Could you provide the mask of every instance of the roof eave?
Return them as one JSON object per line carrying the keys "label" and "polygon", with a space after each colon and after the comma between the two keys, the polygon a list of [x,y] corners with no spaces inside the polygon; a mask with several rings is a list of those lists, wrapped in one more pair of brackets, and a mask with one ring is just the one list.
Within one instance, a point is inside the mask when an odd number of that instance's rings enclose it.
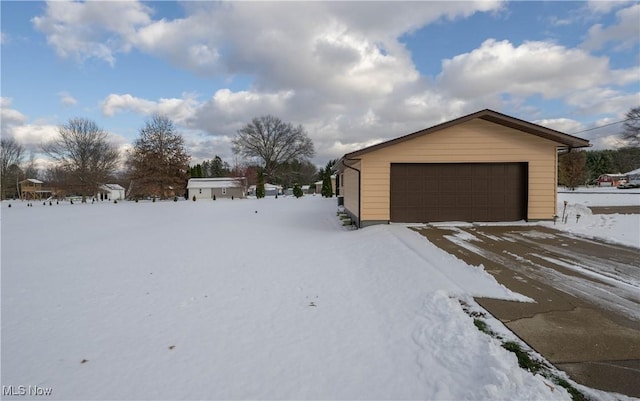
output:
{"label": "roof eave", "polygon": [[489,109],[485,109],[477,112],[424,129],[393,139],[352,152],[346,154],[338,161],[353,159],[359,156],[381,148],[400,143],[417,137],[444,129],[478,118],[541,137],[571,148],[579,148],[592,146],[589,141],[529,122],[505,115]]}

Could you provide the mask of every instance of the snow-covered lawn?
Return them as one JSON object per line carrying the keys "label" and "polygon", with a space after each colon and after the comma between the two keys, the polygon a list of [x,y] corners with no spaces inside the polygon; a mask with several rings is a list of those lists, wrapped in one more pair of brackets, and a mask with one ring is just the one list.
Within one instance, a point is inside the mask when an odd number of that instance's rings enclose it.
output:
{"label": "snow-covered lawn", "polygon": [[571,190],[561,187],[558,192],[558,200],[562,202],[566,199],[569,203],[582,204],[586,206],[640,206],[640,189],[620,189],[613,187],[588,187],[590,188],[581,187]]}
{"label": "snow-covered lawn", "polygon": [[[478,267],[471,267],[434,246],[417,233],[397,225],[376,226],[361,230],[349,230],[338,224],[336,200],[311,197],[200,201],[41,205],[27,206],[20,202],[2,202],[2,329],[2,392],[52,388],[50,399],[445,399],[457,400],[506,399],[571,399],[563,388],[519,368],[516,357],[480,331],[460,307],[459,299],[475,305],[472,296],[522,300]],[[29,399],[17,395],[6,399]]]}
{"label": "snow-covered lawn", "polygon": [[[622,190],[615,188],[599,188],[579,188],[574,191],[567,191],[563,190],[558,193],[558,215],[561,216],[564,208],[564,201],[567,201],[567,207],[565,211],[567,218],[567,223],[561,223],[559,218],[557,223],[546,222],[541,224],[592,238],[597,238],[634,247],[640,248],[640,214],[593,214],[588,207],[593,206],[640,206],[640,189]],[[576,219],[579,213],[581,218]]]}

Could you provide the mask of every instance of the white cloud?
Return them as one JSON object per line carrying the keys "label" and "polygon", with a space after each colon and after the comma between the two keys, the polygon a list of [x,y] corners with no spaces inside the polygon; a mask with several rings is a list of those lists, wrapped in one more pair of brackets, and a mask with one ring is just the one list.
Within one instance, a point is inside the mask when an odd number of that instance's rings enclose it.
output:
{"label": "white cloud", "polygon": [[[568,48],[559,44],[543,41],[514,44],[508,41],[487,40],[478,48],[443,61],[441,74],[434,80],[420,75],[407,48],[398,40],[401,36],[439,20],[466,18],[478,12],[500,12],[505,5],[499,2],[189,2],[181,3],[185,17],[173,19],[153,19],[153,3],[126,2],[87,3],[49,3],[44,15],[32,19],[36,28],[47,35],[48,42],[61,57],[97,58],[113,65],[120,54],[134,49],[201,76],[241,76],[252,83],[242,90],[218,89],[205,101],[190,93],[180,97],[149,99],[135,92],[109,94],[101,103],[102,113],[108,117],[130,112],[145,116],[155,113],[165,114],[184,129],[185,139],[195,159],[212,157],[211,153],[230,156],[230,138],[253,117],[272,113],[288,122],[303,125],[315,143],[319,161],[337,157],[345,151],[408,133],[485,108],[518,110],[523,115],[536,115],[541,110],[527,103],[531,96],[560,99],[578,115],[625,112],[635,100],[621,87],[638,82],[639,67],[613,71],[607,58],[592,55],[584,48]],[[627,26],[629,7],[622,9],[619,2],[616,8],[598,5],[600,12],[618,10],[618,25]],[[619,29],[612,26],[593,32],[609,41],[620,40]],[[565,132],[579,122],[557,118],[543,121]]]}
{"label": "white cloud", "polygon": [[590,50],[598,50],[610,43],[615,44],[615,49],[619,50],[630,49],[640,41],[640,4],[637,3],[626,8],[616,11],[617,23],[607,27],[602,24],[593,25],[589,30],[587,39],[582,45],[583,48]]}
{"label": "white cloud", "polygon": [[54,125],[44,124],[21,124],[23,125],[16,126],[11,130],[11,134],[14,139],[28,149],[35,152],[39,152],[42,145],[54,139],[58,134],[58,127]]}
{"label": "white cloud", "polygon": [[248,91],[233,92],[228,89],[222,89],[217,91],[211,99],[199,109],[197,118],[210,118],[225,123],[239,120],[245,120],[248,122],[250,118],[260,115],[269,114],[282,114],[288,107],[291,100],[295,94],[293,91],[284,91],[272,93],[263,93]]}
{"label": "white cloud", "polygon": [[67,92],[62,91],[64,92],[59,92],[58,95],[60,99],[61,104],[66,107],[68,107],[73,106],[77,104],[77,100]]}
{"label": "white cloud", "polygon": [[231,151],[231,143],[232,137],[226,136],[205,137],[196,135],[183,135],[185,138],[185,144],[188,149],[191,156],[191,164],[193,165],[201,162],[205,160],[211,160],[217,155],[221,157],[224,160],[231,164],[234,157]]}
{"label": "white cloud", "polygon": [[56,49],[57,54],[64,59],[73,56],[81,61],[91,57],[104,60],[112,66],[115,62],[116,53],[130,51],[132,40],[135,36],[138,28],[150,23],[151,9],[142,3],[134,1],[130,2],[115,1],[109,2],[62,2],[54,1],[47,3],[45,15],[34,17],[32,21],[36,29],[44,33],[47,37],[47,42]]}
{"label": "white cloud", "polygon": [[[127,2],[49,2],[44,15],[33,18],[33,25],[46,35],[49,43],[61,57],[74,56],[81,61],[92,56],[114,65],[118,53],[129,51],[133,48],[164,58],[173,64],[203,75],[211,75],[223,72],[230,74],[251,74],[257,77],[256,85],[269,90],[296,87],[303,85],[317,86],[321,83],[338,86],[347,85],[346,89],[387,91],[398,81],[416,80],[417,75],[409,54],[397,40],[399,36],[442,18],[453,19],[467,17],[477,12],[494,11],[503,7],[499,1],[460,2],[375,2],[371,3],[355,2],[286,2],[280,3],[244,2],[222,3],[199,2],[183,4],[187,15],[183,18],[153,20],[151,8],[137,1]],[[369,84],[383,76],[387,78],[381,86]],[[331,63],[324,63],[329,56]]]}
{"label": "white cloud", "polygon": [[584,125],[580,122],[572,119],[564,118],[556,118],[554,119],[545,119],[534,121],[532,121],[536,124],[556,130],[570,135],[576,132],[584,130]]}
{"label": "white cloud", "polygon": [[[30,122],[24,114],[17,110],[13,109],[12,99],[4,97],[0,98],[2,130],[2,136],[13,139],[24,147],[26,151],[32,155],[38,168],[43,169],[52,165],[52,161],[42,152],[42,145],[47,143],[58,137],[59,133],[59,126],[48,121],[44,121],[38,120]],[[126,138],[121,135],[110,133],[109,140],[121,149],[125,149],[131,146]],[[63,93],[60,93],[63,98],[68,96]]]}
{"label": "white cloud", "polygon": [[587,2],[587,8],[591,13],[602,14],[607,14],[613,10],[620,7],[633,2],[628,1],[606,0],[591,0]]}
{"label": "white cloud", "polygon": [[559,98],[568,96],[576,91],[583,90],[606,84],[625,84],[634,80],[633,73],[637,69],[625,70],[610,70],[608,58],[594,56],[581,49],[572,49],[552,43],[536,41],[524,43],[516,47],[507,40],[501,41],[488,39],[479,48],[443,61],[442,73],[436,78],[440,87],[455,96],[463,98],[500,94],[518,95],[522,96],[541,95],[545,98]]}
{"label": "white cloud", "polygon": [[2,135],[4,137],[13,139],[24,147],[29,152],[36,154],[40,151],[41,145],[53,138],[57,133],[57,127],[47,124],[29,124],[26,116],[19,111],[13,108],[12,99],[5,97],[0,97],[0,116]]}
{"label": "white cloud", "polygon": [[139,114],[148,116],[154,114],[160,114],[165,115],[176,122],[183,123],[194,115],[197,102],[193,94],[183,94],[183,98],[162,98],[157,101],[154,101],[140,98],[127,94],[122,95],[118,94],[110,94],[101,104],[101,108],[104,115],[109,116],[113,116],[118,113],[130,111]]}
{"label": "white cloud", "polygon": [[24,123],[27,119],[25,115],[16,110],[12,108],[12,99],[5,97],[0,97],[0,118],[3,134],[11,126]]}
{"label": "white cloud", "polygon": [[566,96],[565,100],[569,105],[574,106],[582,115],[616,115],[622,118],[626,112],[640,103],[640,95],[637,93],[629,93],[605,87],[594,87],[572,93]]}
{"label": "white cloud", "polygon": [[384,141],[384,138],[376,138],[365,142],[343,143],[338,141],[334,142],[332,146],[328,148],[328,151],[334,154],[342,155],[348,153],[367,147],[375,145]]}
{"label": "white cloud", "polygon": [[593,146],[592,148],[593,150],[614,149],[621,148],[629,146],[627,142],[621,139],[619,134],[618,133],[602,136],[600,136],[590,140]]}
{"label": "white cloud", "polygon": [[[253,80],[251,88],[237,91],[221,88],[205,103],[187,95],[177,99],[145,99],[133,93],[111,94],[100,104],[103,114],[109,117],[128,111],[144,115],[160,112],[189,129],[215,137],[230,137],[253,117],[272,113],[286,121],[304,125],[315,142],[319,157],[329,156],[333,144],[342,142],[367,143],[375,129],[387,138],[440,121],[443,115],[452,115],[472,102],[454,100],[436,110],[426,105],[437,105],[432,101],[408,111],[403,108],[404,98],[417,94],[425,99],[434,92],[426,87],[412,60],[410,53],[398,39],[404,34],[441,19],[465,18],[477,12],[499,11],[504,5],[498,1],[474,2],[290,2],[276,3],[246,2],[215,3],[203,2],[183,3],[185,17],[173,19],[152,19],[151,9],[137,2],[118,3],[99,12],[91,3],[48,4],[45,14],[32,20],[61,57],[75,56],[79,61],[91,57],[101,59],[113,65],[118,54],[133,49],[161,58],[174,65],[201,75],[211,76],[220,74],[248,76]],[[197,133],[188,135],[198,144]],[[449,96],[438,95],[444,102]]]}
{"label": "white cloud", "polygon": [[625,116],[617,116],[615,117],[608,117],[602,118],[589,125],[585,132],[578,134],[582,137],[590,140],[594,150],[605,149],[613,149],[628,146],[627,142],[621,139],[620,133],[621,135],[623,124],[620,122]]}

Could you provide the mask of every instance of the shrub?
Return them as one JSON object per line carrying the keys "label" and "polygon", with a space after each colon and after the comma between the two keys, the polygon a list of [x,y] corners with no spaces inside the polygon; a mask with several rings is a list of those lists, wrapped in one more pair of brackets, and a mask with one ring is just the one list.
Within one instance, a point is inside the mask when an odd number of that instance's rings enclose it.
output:
{"label": "shrub", "polygon": [[265,197],[264,174],[263,176],[263,173],[261,168],[258,172],[256,188],[256,198],[260,199]]}

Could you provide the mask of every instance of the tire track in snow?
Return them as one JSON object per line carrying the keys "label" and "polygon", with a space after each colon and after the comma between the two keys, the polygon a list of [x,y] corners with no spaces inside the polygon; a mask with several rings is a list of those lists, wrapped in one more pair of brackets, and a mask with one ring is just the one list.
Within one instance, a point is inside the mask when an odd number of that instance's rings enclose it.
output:
{"label": "tire track in snow", "polygon": [[[449,229],[464,233],[459,235],[444,235],[448,240],[469,251],[521,274],[551,285],[564,292],[587,300],[615,312],[621,312],[626,316],[640,321],[640,287],[635,284],[636,278],[631,275],[624,275],[620,281],[608,268],[603,272],[597,269],[607,265],[607,261],[601,258],[571,252],[567,248],[548,245],[549,240],[557,240],[556,235],[536,232],[531,233],[509,232],[504,236],[507,241],[527,249],[518,251],[518,255],[504,249],[495,241],[485,241],[482,232],[478,232],[478,227],[466,230],[454,226]],[[530,238],[545,240],[544,245]],[[473,242],[484,244],[479,246]]]}

